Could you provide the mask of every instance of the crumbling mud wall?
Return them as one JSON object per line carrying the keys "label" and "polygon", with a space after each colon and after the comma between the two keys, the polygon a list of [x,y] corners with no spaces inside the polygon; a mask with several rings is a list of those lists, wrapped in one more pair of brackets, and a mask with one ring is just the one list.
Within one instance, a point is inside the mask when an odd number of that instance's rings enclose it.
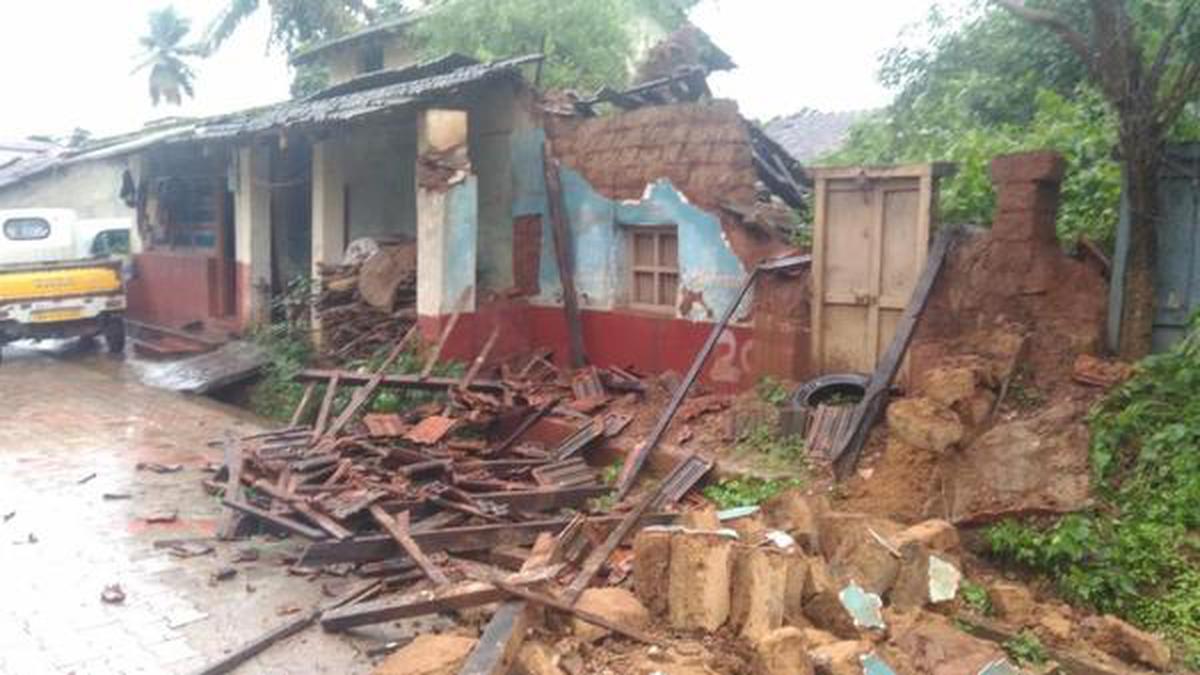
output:
{"label": "crumbling mud wall", "polygon": [[1021,357],[1037,385],[1048,391],[1067,381],[1077,355],[1101,349],[1108,291],[1106,282],[1094,267],[1066,255],[1057,244],[1055,222],[1065,164],[1061,156],[1051,151],[1005,155],[993,160],[991,170],[998,197],[992,228],[963,240],[947,262],[925,312],[912,349],[914,369],[921,373],[947,354],[988,352],[993,330],[1007,331],[1015,327],[1028,337]]}

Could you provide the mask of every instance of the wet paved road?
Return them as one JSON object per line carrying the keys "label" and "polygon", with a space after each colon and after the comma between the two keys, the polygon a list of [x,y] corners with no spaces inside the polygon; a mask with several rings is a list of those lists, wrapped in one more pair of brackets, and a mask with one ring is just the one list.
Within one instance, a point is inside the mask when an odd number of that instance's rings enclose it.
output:
{"label": "wet paved road", "polygon": [[[211,537],[220,505],[200,488],[205,463],[219,459],[219,452],[205,445],[225,432],[251,433],[260,427],[249,416],[211,401],[147,388],[137,382],[130,365],[101,353],[75,348],[36,351],[8,346],[0,369],[0,674],[189,673],[223,653],[292,617],[279,615],[288,608],[307,609],[322,600],[322,584],[338,584],[338,580],[310,580],[286,574],[280,557],[300,550],[298,541],[217,544],[215,553],[183,560],[153,546],[155,540]],[[372,664],[360,653],[377,640],[327,635],[313,627],[244,665],[237,673],[368,673]],[[239,548],[256,547],[262,553],[259,562],[236,565],[239,574],[230,581],[210,582],[212,571],[228,565]],[[120,584],[128,598],[120,605],[105,605],[99,597],[106,584]],[[178,473],[160,474],[136,469],[138,462],[184,465]],[[148,524],[144,517],[162,511],[179,513],[174,523]],[[104,499],[104,493],[129,493],[129,500]]]}

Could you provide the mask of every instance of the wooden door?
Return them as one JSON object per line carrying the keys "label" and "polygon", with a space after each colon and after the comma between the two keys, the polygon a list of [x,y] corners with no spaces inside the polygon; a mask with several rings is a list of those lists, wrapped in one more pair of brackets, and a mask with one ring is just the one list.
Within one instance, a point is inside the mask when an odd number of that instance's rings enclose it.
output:
{"label": "wooden door", "polygon": [[937,164],[877,169],[813,169],[816,186],[816,206],[814,223],[813,310],[814,361],[819,372],[871,372],[888,345],[925,262],[931,226],[932,203]]}

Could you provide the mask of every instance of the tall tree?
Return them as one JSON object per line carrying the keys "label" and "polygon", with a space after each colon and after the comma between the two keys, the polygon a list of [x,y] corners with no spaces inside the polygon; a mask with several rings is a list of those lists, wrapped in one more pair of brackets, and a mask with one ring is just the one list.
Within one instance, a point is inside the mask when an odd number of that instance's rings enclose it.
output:
{"label": "tall tree", "polygon": [[[270,45],[280,45],[286,53],[291,53],[297,46],[337,36],[362,26],[377,15],[373,7],[362,0],[266,0],[265,4],[271,15]],[[264,3],[260,0],[227,0],[225,5],[209,27],[206,37],[206,45],[209,50],[214,50],[230,37],[243,22],[260,9]]]}
{"label": "tall tree", "polygon": [[137,72],[149,68],[149,93],[153,104],[157,105],[163,100],[171,104],[180,105],[184,94],[190,97],[194,96],[194,74],[186,59],[202,56],[205,51],[199,46],[182,44],[190,29],[190,21],[179,14],[172,5],[150,12],[148,16],[149,32],[138,40],[145,51],[144,59],[133,71]]}
{"label": "tall tree", "polygon": [[1200,97],[1200,20],[1195,9],[1200,0],[1177,0],[1173,2],[1139,2],[1132,0],[1088,0],[1085,20],[1076,20],[1056,10],[1029,7],[1019,0],[996,0],[997,4],[1026,21],[1052,31],[1074,53],[1114,111],[1118,121],[1118,147],[1125,167],[1127,196],[1130,210],[1130,247],[1124,283],[1125,299],[1121,321],[1121,354],[1129,358],[1140,357],[1150,351],[1155,304],[1154,276],[1157,225],[1160,221],[1159,178],[1167,138],[1188,105]]}
{"label": "tall tree", "polygon": [[466,53],[485,60],[538,52],[546,54],[543,76],[543,84],[559,87],[595,87],[603,84],[620,85],[627,81],[639,31],[649,22],[669,31],[685,20],[687,11],[698,0],[440,0],[414,30],[429,55],[438,55],[451,51]]}

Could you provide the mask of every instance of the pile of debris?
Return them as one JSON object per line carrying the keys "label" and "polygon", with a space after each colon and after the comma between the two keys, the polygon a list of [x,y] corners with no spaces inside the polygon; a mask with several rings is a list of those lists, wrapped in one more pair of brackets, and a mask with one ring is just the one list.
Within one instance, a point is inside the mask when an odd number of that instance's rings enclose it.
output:
{"label": "pile of debris", "polygon": [[326,356],[340,362],[370,357],[405,334],[416,320],[416,266],[415,245],[411,243],[379,243],[372,240],[359,240],[352,245],[342,263],[337,265],[319,265],[320,287],[314,303],[315,312],[322,328],[322,347]]}
{"label": "pile of debris", "polygon": [[[633,417],[616,411],[588,415],[619,398],[637,398],[644,388],[637,374],[621,369],[585,368],[566,378],[542,352],[499,368],[502,380],[480,377],[499,334],[495,332],[461,378],[431,375],[456,321],[452,317],[418,375],[389,374],[391,367],[415,340],[416,328],[410,329],[372,374],[338,370],[307,370],[297,377],[308,386],[288,428],[224,442],[225,464],[205,485],[229,507],[217,531],[221,538],[235,538],[260,530],[291,535],[312,542],[291,569],[295,573],[353,575],[372,581],[351,599],[301,617],[302,626],[319,620],[328,631],[488,604],[509,596],[523,598],[530,583],[570,579],[575,594],[561,605],[567,608],[599,574],[612,553],[637,525],[670,523],[676,516],[664,511],[677,502],[709,471],[713,463],[690,455],[649,497],[602,514],[593,501],[612,491],[580,456],[586,447],[622,433]],[[368,413],[373,400],[384,388],[443,394],[405,413]],[[522,549],[544,535],[554,552],[542,564]],[[261,639],[229,656],[236,662],[263,648]],[[550,604],[560,601],[537,593],[537,603]]]}

